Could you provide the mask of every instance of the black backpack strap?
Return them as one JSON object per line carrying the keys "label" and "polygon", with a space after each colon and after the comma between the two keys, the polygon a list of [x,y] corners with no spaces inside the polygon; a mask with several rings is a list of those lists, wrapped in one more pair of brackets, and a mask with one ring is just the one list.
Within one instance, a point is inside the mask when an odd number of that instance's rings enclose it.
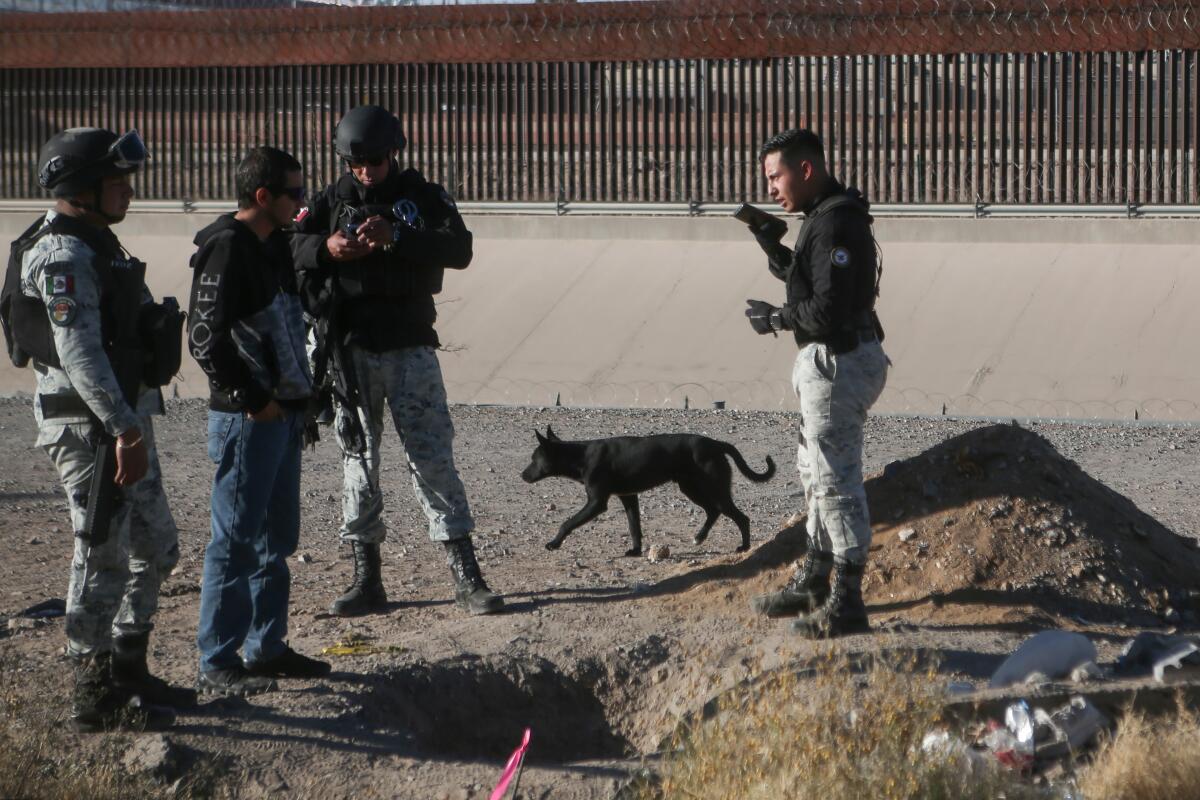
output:
{"label": "black backpack strap", "polygon": [[817,205],[812,214],[806,218],[801,230],[799,238],[795,247],[795,252],[800,253],[806,245],[811,235],[812,222],[822,215],[842,206],[852,206],[865,214],[869,213],[858,198],[843,191],[830,196]]}

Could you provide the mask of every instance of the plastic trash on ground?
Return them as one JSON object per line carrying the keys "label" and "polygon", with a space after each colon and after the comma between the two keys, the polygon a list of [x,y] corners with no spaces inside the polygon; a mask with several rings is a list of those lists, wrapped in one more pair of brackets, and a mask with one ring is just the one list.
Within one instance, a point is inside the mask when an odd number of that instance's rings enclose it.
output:
{"label": "plastic trash on ground", "polygon": [[1040,632],[1026,640],[997,668],[989,684],[991,689],[1029,682],[1033,679],[1053,680],[1067,677],[1080,666],[1095,662],[1097,658],[1095,647],[1087,637],[1081,634],[1058,630]]}
{"label": "plastic trash on ground", "polygon": [[1200,643],[1193,637],[1166,635],[1147,632],[1143,632],[1127,643],[1117,662],[1115,670],[1119,675],[1132,676],[1151,674],[1160,682],[1164,682],[1168,666],[1179,670],[1185,666],[1200,666]]}
{"label": "plastic trash on ground", "polygon": [[1165,682],[1165,671],[1168,666],[1177,669],[1181,669],[1185,663],[1196,663],[1194,655],[1200,651],[1200,646],[1193,642],[1186,642],[1177,645],[1163,654],[1153,665],[1153,672],[1155,679],[1159,682]]}
{"label": "plastic trash on ground", "polygon": [[333,645],[324,648],[320,651],[322,655],[337,656],[363,656],[387,653],[403,653],[404,648],[393,645],[382,645],[374,644],[371,637],[352,633],[343,639],[338,641]]}
{"label": "plastic trash on ground", "polygon": [[1033,754],[1035,747],[1035,724],[1034,715],[1026,701],[1021,700],[1008,706],[1005,711],[1005,726],[1015,739],[1017,750],[1024,754]]}
{"label": "plastic trash on ground", "polygon": [[1076,753],[1090,745],[1101,732],[1109,728],[1111,723],[1107,716],[1085,698],[1077,696],[1071,698],[1069,703],[1048,713],[1039,708],[1035,713],[1039,733],[1036,751],[1037,758],[1056,758]]}
{"label": "plastic trash on ground", "polygon": [[948,731],[941,730],[928,732],[922,740],[921,749],[923,753],[934,758],[944,760],[958,771],[971,776],[982,774],[988,764],[982,754]]}
{"label": "plastic trash on ground", "polygon": [[981,738],[981,744],[1002,764],[1011,768],[1022,770],[1028,769],[1033,764],[1033,753],[1024,751],[1022,745],[1009,729],[997,722],[989,723],[989,731]]}

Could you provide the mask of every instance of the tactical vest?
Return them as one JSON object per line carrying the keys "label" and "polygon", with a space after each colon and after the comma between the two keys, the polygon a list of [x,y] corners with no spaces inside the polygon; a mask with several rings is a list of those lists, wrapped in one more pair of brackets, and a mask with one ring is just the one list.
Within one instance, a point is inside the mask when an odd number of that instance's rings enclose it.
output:
{"label": "tactical vest", "polygon": [[[55,346],[47,308],[41,297],[28,297],[21,290],[22,261],[29,250],[45,235],[54,234],[74,237],[83,241],[94,253],[92,265],[99,277],[102,344],[122,386],[137,386],[134,376],[141,380],[145,358],[138,331],[146,264],[136,259],[125,257],[113,235],[68,215],[59,214],[46,226],[41,218],[13,242],[0,301],[0,313],[10,357],[15,366],[24,367],[32,359],[61,370],[62,366]],[[133,403],[137,397],[126,397]]]}
{"label": "tactical vest", "polygon": [[[439,294],[442,288],[444,270],[439,267],[431,267],[405,262],[402,239],[397,245],[398,251],[377,253],[356,260],[339,263],[337,273],[341,299],[351,301],[363,298],[374,298],[396,300],[417,296]],[[335,202],[330,214],[328,234],[332,235],[339,229],[346,230],[347,223],[357,224],[374,215],[381,215],[393,225],[407,225],[419,231],[424,229],[426,222],[420,215],[421,209],[415,200],[398,194],[392,200],[411,208],[403,220],[395,213],[393,204],[384,205],[366,204],[359,192],[359,184],[349,172],[340,178],[335,186]],[[402,185],[405,174],[401,174],[395,182],[398,187]]]}

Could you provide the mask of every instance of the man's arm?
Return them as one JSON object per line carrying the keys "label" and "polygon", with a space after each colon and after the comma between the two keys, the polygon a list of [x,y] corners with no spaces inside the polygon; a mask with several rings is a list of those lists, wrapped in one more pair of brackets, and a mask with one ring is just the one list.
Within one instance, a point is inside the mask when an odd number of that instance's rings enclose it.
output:
{"label": "man's arm", "polygon": [[[97,274],[90,263],[81,263],[82,254],[59,248],[37,255],[26,271],[26,294],[36,292],[46,306],[55,347],[62,367],[73,387],[111,436],[117,437],[138,427],[137,417],[132,405],[137,399],[127,399],[124,395],[103,344],[101,330],[100,291]],[[89,260],[92,254],[88,250],[85,254]]]}
{"label": "man's arm", "polygon": [[244,265],[236,263],[234,238],[232,234],[220,234],[208,243],[196,254],[188,320],[188,343],[190,352],[217,390],[230,393],[240,391],[244,399],[244,409],[253,415],[263,410],[272,400],[271,392],[254,380],[250,369],[242,359],[232,332],[232,325],[242,316],[239,312],[240,301],[247,296]]}
{"label": "man's arm", "polygon": [[771,274],[777,278],[786,281],[787,275],[793,259],[793,252],[781,242],[782,233],[762,228],[753,224],[748,224],[748,228],[768,258],[768,268]]}
{"label": "man's arm", "polygon": [[296,219],[290,240],[295,268],[298,272],[319,269],[330,264],[330,255],[325,243],[329,235],[329,216],[332,212],[329,187],[326,190],[314,196],[308,207],[302,209]]}

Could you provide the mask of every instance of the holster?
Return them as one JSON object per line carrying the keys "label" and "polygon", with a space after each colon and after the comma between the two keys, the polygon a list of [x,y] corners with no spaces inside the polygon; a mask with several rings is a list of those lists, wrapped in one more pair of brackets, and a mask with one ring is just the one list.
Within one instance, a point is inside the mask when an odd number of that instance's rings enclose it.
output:
{"label": "holster", "polygon": [[847,325],[832,337],[828,344],[835,354],[843,354],[851,352],[861,344],[877,341],[882,342],[884,337],[883,329],[877,315],[872,308],[856,312]]}

